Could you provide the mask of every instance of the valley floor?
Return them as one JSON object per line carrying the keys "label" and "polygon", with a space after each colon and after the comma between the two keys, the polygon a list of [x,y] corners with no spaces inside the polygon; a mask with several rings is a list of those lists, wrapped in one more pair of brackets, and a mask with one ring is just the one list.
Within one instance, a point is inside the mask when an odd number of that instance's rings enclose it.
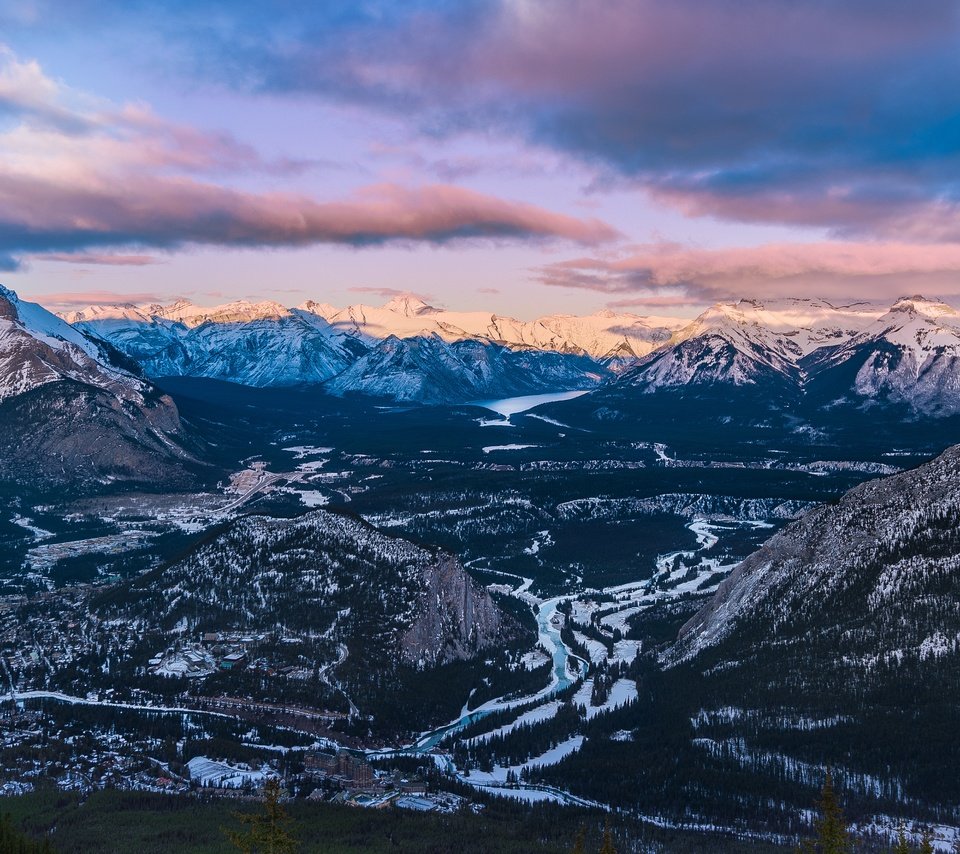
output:
{"label": "valley floor", "polygon": [[[248,405],[245,391],[214,404],[190,392],[177,400],[185,415],[217,439],[226,475],[197,493],[119,492],[60,500],[17,495],[1,523],[0,634],[5,733],[0,755],[8,794],[28,793],[2,799],[35,830],[57,825],[59,851],[95,832],[105,810],[116,808],[130,820],[116,850],[159,851],[169,840],[150,817],[160,810],[190,824],[203,852],[224,850],[218,830],[238,793],[204,788],[187,766],[192,759],[217,764],[239,780],[276,773],[291,784],[293,812],[313,850],[377,850],[381,837],[401,840],[399,850],[568,850],[580,821],[596,829],[607,814],[630,840],[670,841],[661,851],[786,850],[807,830],[821,766],[811,744],[765,745],[762,731],[752,754],[723,738],[724,721],[699,717],[691,681],[663,689],[656,653],[742,559],[807,508],[835,498],[857,482],[909,467],[930,455],[929,440],[858,447],[831,437],[818,444],[804,434],[767,437],[762,430],[698,450],[654,424],[620,437],[571,425],[558,407],[532,412],[510,401],[451,408],[320,408],[291,394],[290,410]],[[404,672],[395,702],[362,698],[344,676],[357,657],[333,636],[310,639],[326,658],[290,666],[280,646],[304,640],[289,628],[249,673],[221,673],[210,642],[183,639],[181,626],[160,637],[145,616],[103,621],[95,605],[132,580],[156,572],[247,513],[294,518],[317,506],[357,515],[381,531],[452,552],[505,610],[530,630],[531,643],[423,673]],[[309,756],[341,747],[383,776],[383,789],[371,798],[361,787],[310,776]],[[877,797],[857,793],[856,816],[863,824],[895,828],[891,801],[880,783]],[[939,830],[943,844],[960,820],[951,810],[916,805],[914,815]],[[451,797],[472,815],[450,815],[436,799],[417,804],[419,790]],[[407,803],[402,823],[393,812],[337,806],[344,799],[355,807]],[[526,829],[515,848],[505,828],[518,821]],[[256,651],[237,631],[229,642]]]}

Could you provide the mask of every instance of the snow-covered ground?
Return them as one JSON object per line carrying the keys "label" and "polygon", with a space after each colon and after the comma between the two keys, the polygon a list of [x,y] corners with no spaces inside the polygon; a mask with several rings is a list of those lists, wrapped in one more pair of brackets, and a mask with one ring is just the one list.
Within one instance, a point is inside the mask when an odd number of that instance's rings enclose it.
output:
{"label": "snow-covered ground", "polygon": [[46,530],[38,527],[33,524],[33,520],[18,514],[14,514],[11,520],[14,524],[25,529],[31,533],[35,542],[55,536],[52,532]]}
{"label": "snow-covered ground", "polygon": [[203,787],[230,788],[240,788],[246,785],[257,786],[264,782],[267,775],[261,770],[254,770],[245,765],[231,765],[227,763],[214,760],[201,756],[192,758],[187,764],[190,779],[198,783]]}
{"label": "snow-covered ground", "polygon": [[574,636],[578,642],[587,648],[592,663],[598,663],[607,659],[607,647],[602,643],[579,632],[575,631]]}
{"label": "snow-covered ground", "polygon": [[525,769],[530,769],[536,766],[545,767],[557,764],[567,757],[580,749],[585,739],[583,735],[574,735],[541,754],[532,758],[521,764],[507,767],[495,766],[491,772],[471,771],[469,775],[458,775],[462,781],[471,784],[506,784],[508,773],[512,771],[517,776]]}
{"label": "snow-covered ground", "polygon": [[555,716],[562,705],[559,701],[553,700],[522,714],[512,722],[489,732],[472,738],[469,743],[474,744],[484,742],[494,737],[505,735],[522,725],[527,725],[541,722]]}
{"label": "snow-covered ground", "polygon": [[594,684],[594,679],[587,679],[574,696],[573,704],[585,709],[587,718],[590,719],[603,712],[611,711],[627,704],[637,699],[638,694],[635,681],[631,679],[621,678],[612,685],[607,700],[600,706],[591,706],[590,702]]}
{"label": "snow-covered ground", "polygon": [[309,456],[318,456],[331,453],[334,449],[331,447],[322,447],[304,445],[298,446],[285,447],[283,450],[294,454],[296,459],[302,459]]}
{"label": "snow-covered ground", "polygon": [[323,493],[316,490],[299,490],[297,493],[302,503],[306,506],[312,508],[326,506],[330,501],[329,497]]}

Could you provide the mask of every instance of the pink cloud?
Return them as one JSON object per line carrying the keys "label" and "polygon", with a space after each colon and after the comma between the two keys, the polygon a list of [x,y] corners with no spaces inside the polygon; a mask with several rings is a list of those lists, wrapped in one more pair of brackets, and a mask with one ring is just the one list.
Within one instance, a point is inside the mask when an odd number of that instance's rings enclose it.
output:
{"label": "pink cloud", "polygon": [[34,254],[30,260],[87,265],[118,266],[144,266],[165,263],[155,256],[143,254],[82,253],[55,253]]}
{"label": "pink cloud", "polygon": [[576,217],[443,183],[412,187],[388,182],[360,188],[340,200],[322,200],[291,192],[250,192],[209,180],[212,173],[295,172],[305,165],[294,161],[265,161],[256,150],[225,133],[205,131],[163,120],[142,104],[120,106],[76,92],[49,78],[36,62],[23,62],[0,44],[0,107],[16,119],[14,127],[0,131],[0,255],[8,268],[16,267],[16,254],[46,256],[48,260],[92,263],[145,263],[146,255],[102,255],[101,250],[158,248],[171,249],[193,244],[233,247],[271,247],[340,244],[358,247],[394,242],[421,243],[566,240],[591,245],[615,239],[619,233],[601,220]]}
{"label": "pink cloud", "polygon": [[582,219],[448,185],[432,185],[416,188],[384,184],[364,188],[342,201],[322,202],[291,193],[249,193],[182,177],[132,176],[121,182],[89,176],[75,182],[11,173],[0,168],[0,249],[65,251],[104,247],[137,246],[174,247],[186,244],[212,244],[226,246],[298,246],[327,243],[359,246],[389,242],[512,241],[563,239],[592,245],[613,239],[618,232],[597,219]]}
{"label": "pink cloud", "polygon": [[63,309],[77,307],[86,307],[92,305],[136,305],[148,303],[158,303],[168,299],[167,295],[160,295],[153,292],[141,292],[123,293],[105,290],[88,290],[84,291],[62,293],[40,294],[31,297],[28,293],[24,294],[25,298],[32,299],[51,309]]}
{"label": "pink cloud", "polygon": [[960,291],[960,246],[953,244],[880,243],[825,241],[810,243],[775,243],[760,246],[706,249],[666,243],[634,247],[629,255],[605,257],[580,257],[542,267],[535,274],[541,283],[553,286],[591,290],[621,297],[615,304],[679,305],[742,297],[794,296],[799,292],[828,298],[887,299],[918,290],[934,295],[952,295]]}
{"label": "pink cloud", "polygon": [[695,296],[659,296],[639,297],[631,299],[614,300],[606,303],[607,307],[611,309],[663,308],[679,308],[703,305],[703,300]]}
{"label": "pink cloud", "polygon": [[430,302],[435,299],[434,295],[389,287],[363,286],[355,286],[348,288],[349,292],[375,295],[379,297],[387,299],[408,297],[421,300],[425,302]]}

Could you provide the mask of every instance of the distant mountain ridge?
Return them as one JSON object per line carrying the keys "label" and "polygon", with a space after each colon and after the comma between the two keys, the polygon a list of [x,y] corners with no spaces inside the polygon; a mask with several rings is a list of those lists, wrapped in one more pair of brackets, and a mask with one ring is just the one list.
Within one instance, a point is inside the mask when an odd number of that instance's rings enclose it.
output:
{"label": "distant mountain ridge", "polygon": [[93,306],[64,314],[64,319],[91,337],[106,341],[137,362],[148,376],[190,376],[220,379],[255,386],[321,385],[334,394],[358,393],[408,402],[439,403],[592,387],[611,374],[612,369],[668,338],[671,331],[649,318],[603,313],[586,318],[554,316],[529,323],[479,312],[459,313],[437,309],[409,296],[376,308],[359,304],[342,310],[310,301],[293,310],[274,302],[251,303],[243,300],[208,309],[180,300],[168,306]]}
{"label": "distant mountain ridge", "polygon": [[900,404],[920,416],[937,417],[960,414],[960,313],[941,301],[915,296],[900,298],[887,310],[866,304],[835,306],[821,300],[778,300],[765,303],[749,300],[714,306],[677,333],[665,345],[638,360],[609,384],[611,391],[618,395],[684,391],[688,395],[727,389],[741,393],[765,390],[774,396],[786,395],[824,408]]}
{"label": "distant mountain ridge", "polygon": [[888,308],[866,303],[836,305],[820,299],[743,300],[714,305],[693,320],[601,312],[588,316],[548,315],[529,322],[484,312],[456,312],[437,308],[405,295],[378,307],[360,304],[341,309],[311,300],[294,309],[272,302],[239,301],[204,309],[182,300],[167,306],[95,306],[65,314],[63,318],[88,335],[107,341],[140,364],[148,376],[180,375],[217,378],[254,386],[317,384],[336,394],[359,393],[421,403],[455,403],[478,398],[601,386],[619,395],[729,388],[764,388],[821,399],[821,404],[901,403],[921,415],[938,417],[960,413],[960,313],[943,303],[917,296],[902,298]]}
{"label": "distant mountain ridge", "polygon": [[530,348],[589,356],[599,361],[627,354],[638,358],[669,339],[671,333],[686,323],[679,318],[651,317],[603,311],[584,317],[569,315],[548,315],[532,321],[523,321],[489,312],[459,312],[436,308],[413,296],[400,296],[378,307],[361,304],[340,308],[310,300],[293,309],[268,301],[253,303],[241,300],[210,308],[201,308],[185,300],[178,300],[169,305],[98,305],[62,314],[63,320],[97,334],[109,335],[112,325],[120,321],[148,324],[171,320],[190,329],[209,323],[246,323],[258,320],[275,320],[295,315],[309,315],[323,320],[330,328],[330,335],[344,335],[371,344],[391,336],[403,339],[436,335],[448,342],[472,339],[498,343],[508,347]]}

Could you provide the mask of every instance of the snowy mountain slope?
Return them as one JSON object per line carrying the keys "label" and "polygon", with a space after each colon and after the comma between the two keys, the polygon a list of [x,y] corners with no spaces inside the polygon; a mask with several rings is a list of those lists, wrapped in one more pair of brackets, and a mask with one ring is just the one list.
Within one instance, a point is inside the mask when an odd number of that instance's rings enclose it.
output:
{"label": "snowy mountain slope", "polygon": [[915,296],[898,300],[889,311],[841,346],[813,354],[805,368],[821,385],[863,398],[902,403],[925,415],[952,415],[960,412],[960,313],[944,303]]}
{"label": "snowy mountain slope", "polygon": [[69,379],[107,389],[121,396],[138,394],[145,387],[139,379],[111,364],[109,352],[71,326],[38,305],[21,301],[14,292],[0,286],[0,401],[26,392],[39,386]]}
{"label": "snowy mountain slope", "polygon": [[276,303],[251,303],[241,301],[209,310],[199,310],[183,301],[168,308],[95,307],[66,315],[77,328],[108,341],[139,363],[149,376],[189,376],[213,378],[254,386],[279,386],[320,383],[341,372],[357,357],[357,343],[334,332],[327,322],[308,312],[287,309]]}
{"label": "snowy mountain slope", "polygon": [[[601,312],[585,317],[550,315],[528,322],[484,312],[455,312],[436,308],[406,295],[379,307],[357,304],[343,309],[309,301],[292,310],[273,302],[239,302],[203,309],[181,299],[169,306],[98,306],[65,315],[76,327],[109,342],[139,363],[147,374],[210,377],[262,387],[325,383],[337,394],[353,392],[428,402],[459,401],[475,396],[590,387],[608,373],[621,374],[613,394],[649,394],[663,390],[755,389],[795,404],[805,396],[812,407],[831,407],[836,400],[861,405],[864,400],[907,405],[924,416],[960,414],[960,315],[948,306],[918,297],[900,300],[888,311],[869,304],[835,305],[820,299],[742,300],[713,306],[692,321]],[[468,344],[496,345],[524,355],[524,359],[492,358],[493,349]],[[596,363],[545,358],[558,355],[588,357]],[[526,380],[521,380],[517,367],[525,360]],[[494,380],[490,370],[507,372]]]}
{"label": "snowy mountain slope", "polygon": [[674,334],[664,346],[648,355],[622,376],[621,384],[639,388],[648,393],[659,389],[692,385],[754,385],[771,380],[799,385],[804,377],[800,364],[803,357],[820,348],[847,341],[880,313],[875,309],[861,305],[836,307],[821,300],[796,299],[761,302],[753,300],[716,304]]}
{"label": "snowy mountain slope", "polygon": [[[358,304],[342,308],[307,300],[296,309],[288,309],[275,302],[252,303],[242,300],[210,308],[199,307],[183,299],[166,306],[155,304],[136,306],[96,306],[62,314],[66,321],[110,341],[127,353],[158,354],[164,343],[174,347],[185,338],[191,338],[190,331],[211,324],[246,324],[258,321],[280,321],[295,316],[320,319],[313,328],[328,331],[328,337],[356,354],[358,341],[368,348],[391,336],[403,339],[435,335],[449,343],[471,339],[496,342],[517,349],[529,348],[589,356],[598,360],[630,360],[646,354],[669,339],[672,332],[686,324],[685,320],[666,317],[646,317],[602,311],[589,316],[549,315],[528,322],[484,311],[460,312],[436,308],[413,296],[401,296],[379,307]],[[142,330],[143,342],[136,341],[138,329]]]}
{"label": "snowy mountain slope", "polygon": [[[557,333],[544,327],[538,334],[552,341],[545,350],[523,343],[525,324],[487,314],[442,312],[410,297],[393,300],[381,309],[358,305],[342,311],[310,302],[299,309],[287,309],[275,303],[237,302],[205,310],[181,300],[170,306],[97,306],[65,315],[78,329],[109,342],[140,364],[147,375],[208,377],[255,386],[277,386],[326,383],[335,394],[354,392],[421,402],[454,402],[479,397],[589,387],[608,371],[583,354],[583,348],[557,338]],[[514,339],[508,348],[490,345],[505,335]],[[648,327],[641,325],[630,334],[635,345]],[[633,357],[624,337],[618,357]],[[592,347],[599,347],[594,330]]]}
{"label": "snowy mountain slope", "polygon": [[481,587],[474,584],[452,557],[383,534],[358,519],[319,510],[294,519],[247,517],[235,521],[222,533],[138,588],[156,602],[155,618],[170,630],[185,621],[191,630],[238,630],[247,632],[269,630],[281,623],[287,632],[324,634],[359,655],[361,646],[375,644],[387,661],[398,657],[410,664],[433,664],[468,657],[497,642],[499,633],[511,624]]}
{"label": "snowy mountain slope", "polygon": [[123,358],[112,347],[89,338],[42,307],[20,300],[13,292],[0,286],[0,453],[0,463],[6,476],[15,480],[26,478],[36,482],[156,478],[165,466],[175,477],[177,464],[187,456],[179,445],[182,433],[175,404],[121,364]]}
{"label": "snowy mountain slope", "polygon": [[645,354],[669,339],[670,333],[685,323],[675,318],[648,317],[604,311],[588,316],[548,315],[529,322],[486,312],[458,312],[435,308],[414,297],[396,297],[380,308],[359,304],[339,310],[327,304],[305,303],[300,307],[326,319],[336,328],[348,334],[373,342],[391,336],[400,338],[421,337],[434,334],[449,342],[472,338],[488,340],[514,347],[528,347],[565,353],[585,354],[600,360],[623,356],[637,357]]}
{"label": "snowy mountain slope", "polygon": [[513,350],[497,344],[474,340],[444,341],[438,334],[406,339],[391,337],[379,343],[347,369],[325,385],[326,389],[337,395],[358,393],[406,402],[435,403],[464,402],[477,399],[528,394],[550,389],[581,388],[598,383],[605,371],[588,357],[533,350]]}
{"label": "snowy mountain slope", "polygon": [[623,409],[642,402],[642,396],[668,391],[693,399],[726,396],[727,415],[743,414],[757,407],[757,394],[764,395],[782,412],[815,421],[822,416],[835,422],[842,413],[882,405],[897,413],[905,406],[916,415],[936,418],[960,414],[960,313],[942,302],[913,297],[900,299],[888,310],[865,304],[835,306],[821,300],[742,301],[715,305],[672,336],[667,343],[642,358],[579,407]]}
{"label": "snowy mountain slope", "polygon": [[818,507],[784,529],[738,566],[709,603],[684,628],[671,656],[674,660],[694,656],[728,639],[758,647],[780,647],[793,643],[809,644],[813,633],[837,662],[844,658],[865,667],[871,663],[960,653],[960,445],[920,468],[860,485],[846,494],[838,504]]}

